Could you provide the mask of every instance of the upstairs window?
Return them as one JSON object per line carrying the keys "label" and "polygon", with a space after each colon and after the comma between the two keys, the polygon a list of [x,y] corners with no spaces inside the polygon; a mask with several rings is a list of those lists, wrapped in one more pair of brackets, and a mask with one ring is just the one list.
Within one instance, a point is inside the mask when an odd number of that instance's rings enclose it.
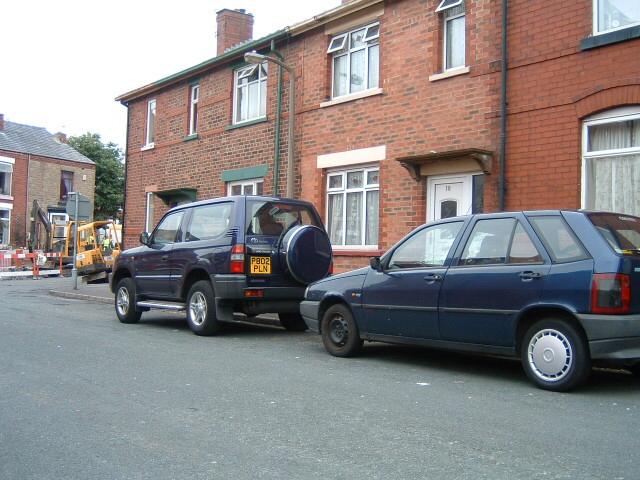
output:
{"label": "upstairs window", "polygon": [[146,134],[145,141],[146,141],[145,146],[148,147],[153,147],[155,138],[155,129],[156,107],[156,100],[155,99],[148,101],[147,116]]}
{"label": "upstairs window", "polygon": [[11,188],[12,180],[13,164],[11,163],[0,161],[0,195],[11,196]]}
{"label": "upstairs window", "polygon": [[600,34],[622,29],[637,25],[640,25],[640,2],[637,0],[594,0],[594,34]]}
{"label": "upstairs window", "polygon": [[377,88],[379,84],[379,34],[380,26],[378,22],[358,29],[335,36],[331,40],[327,53],[332,55],[333,81],[332,92],[333,98],[355,93],[369,89]]}
{"label": "upstairs window", "polygon": [[239,123],[263,117],[266,115],[266,92],[268,69],[267,62],[257,65],[252,65],[235,71],[234,75],[235,79],[234,100],[234,123]]}
{"label": "upstairs window", "polygon": [[68,198],[69,193],[73,191],[73,180],[74,174],[70,171],[61,171],[60,184],[60,202],[66,202]]}
{"label": "upstairs window", "polygon": [[197,133],[198,111],[199,89],[199,84],[195,84],[190,86],[190,95],[189,118],[189,135],[193,135]]}
{"label": "upstairs window", "polygon": [[465,60],[466,38],[465,31],[466,27],[465,12],[465,7],[462,0],[443,0],[435,11],[438,12],[443,12],[443,67],[444,71],[465,66]]}

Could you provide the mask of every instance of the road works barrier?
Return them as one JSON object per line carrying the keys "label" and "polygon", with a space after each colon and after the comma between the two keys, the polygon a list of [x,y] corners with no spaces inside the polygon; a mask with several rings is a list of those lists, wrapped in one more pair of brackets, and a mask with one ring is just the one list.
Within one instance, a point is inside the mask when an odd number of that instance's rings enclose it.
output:
{"label": "road works barrier", "polygon": [[[62,275],[62,256],[60,252],[53,253],[47,253],[38,251],[30,253],[19,250],[13,251],[0,251],[0,278],[12,278],[30,276],[37,279],[41,276]],[[42,270],[41,267],[44,267],[48,259],[55,259],[58,258],[58,269],[52,269]],[[52,260],[55,266],[56,261]]]}

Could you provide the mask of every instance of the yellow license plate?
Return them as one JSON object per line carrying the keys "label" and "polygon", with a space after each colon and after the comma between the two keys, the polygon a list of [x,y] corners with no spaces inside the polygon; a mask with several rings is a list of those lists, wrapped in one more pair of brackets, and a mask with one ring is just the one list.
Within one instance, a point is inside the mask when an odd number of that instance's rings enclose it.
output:
{"label": "yellow license plate", "polygon": [[264,274],[271,274],[271,257],[264,257],[260,256],[258,257],[250,257],[250,274],[255,274],[259,275]]}

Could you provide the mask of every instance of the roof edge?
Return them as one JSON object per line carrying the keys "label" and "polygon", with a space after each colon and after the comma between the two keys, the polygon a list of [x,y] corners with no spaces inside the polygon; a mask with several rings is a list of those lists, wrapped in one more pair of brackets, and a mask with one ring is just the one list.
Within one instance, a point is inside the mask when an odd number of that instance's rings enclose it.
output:
{"label": "roof edge", "polygon": [[284,38],[289,34],[286,28],[277,31],[264,37],[240,45],[220,55],[178,72],[151,83],[118,96],[114,99],[125,105],[130,101],[149,94],[178,81],[182,80],[215,66],[222,64],[229,60],[233,59],[245,51],[251,50],[275,40]]}
{"label": "roof edge", "polygon": [[164,87],[197,74],[235,58],[242,53],[256,48],[272,41],[292,36],[296,36],[325,24],[379,3],[384,3],[385,0],[353,0],[314,16],[308,19],[277,31],[264,37],[238,46],[220,55],[146,85],[120,95],[114,99],[125,105],[131,101],[154,92]]}
{"label": "roof edge", "polygon": [[353,0],[351,1],[340,5],[330,10],[323,12],[308,19],[288,27],[291,36],[296,36],[323,25],[334,20],[336,20],[353,13],[379,3],[384,3],[385,0]]}

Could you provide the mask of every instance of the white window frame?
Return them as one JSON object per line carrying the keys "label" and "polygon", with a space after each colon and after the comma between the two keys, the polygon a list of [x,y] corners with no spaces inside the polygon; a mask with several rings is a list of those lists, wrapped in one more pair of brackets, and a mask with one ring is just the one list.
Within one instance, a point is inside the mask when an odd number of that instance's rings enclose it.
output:
{"label": "white window frame", "polygon": [[253,191],[252,195],[257,195],[257,185],[261,183],[263,187],[263,191],[262,196],[264,193],[264,178],[256,178],[252,179],[247,179],[238,181],[228,182],[227,187],[227,195],[232,197],[232,188],[235,186],[241,186],[241,195],[246,195],[245,190],[246,186],[252,186],[252,191]]}
{"label": "white window frame", "polygon": [[[450,71],[458,69],[465,68],[466,64],[466,8],[460,13],[455,15],[449,16],[446,10],[463,4],[462,0],[461,1],[444,9],[443,18],[443,71]],[[463,61],[462,65],[452,66],[447,65],[448,50],[449,46],[447,41],[448,35],[449,23],[461,17],[464,17],[464,27],[463,31],[464,35]]]}
{"label": "white window frame", "polygon": [[199,84],[191,84],[189,88],[190,92],[189,119],[189,135],[195,135],[197,132],[198,108],[199,94]]}
{"label": "white window frame", "polygon": [[587,187],[587,160],[594,157],[609,157],[624,156],[632,154],[640,154],[640,147],[634,147],[617,149],[603,150],[588,152],[588,128],[591,126],[640,119],[640,106],[624,107],[613,109],[591,117],[583,122],[582,133],[582,155],[581,178],[581,208],[585,209],[588,208],[587,203],[588,194]]}
{"label": "white window frame", "polygon": [[[265,99],[262,98],[262,90],[260,85],[262,81],[268,82],[269,73],[268,70],[268,62],[264,62],[259,65],[251,65],[243,67],[234,71],[233,111],[233,124],[237,125],[261,119],[266,118],[266,98],[268,94],[266,87],[265,90]],[[238,92],[239,88],[245,88],[248,93],[250,83],[258,83],[258,114],[257,116],[239,120],[238,117]],[[258,79],[240,87],[239,84],[239,80],[252,75],[256,68],[258,69]],[[264,101],[265,113],[261,114],[261,106]],[[262,67],[264,67],[265,73],[263,73]]]}
{"label": "white window frame", "polygon": [[[369,165],[367,166],[358,166],[346,169],[334,169],[327,171],[325,199],[326,203],[325,225],[329,228],[329,199],[331,195],[342,194],[343,199],[342,206],[342,228],[343,236],[341,244],[332,244],[333,250],[374,250],[378,249],[378,244],[366,244],[366,225],[367,197],[366,192],[371,191],[378,191],[378,221],[380,218],[380,210],[379,206],[380,198],[380,165]],[[346,245],[346,204],[347,193],[363,192],[362,211],[361,239],[362,243],[357,245]],[[363,171],[363,186],[356,188],[347,188],[347,173]],[[367,185],[367,173],[373,171],[378,171],[378,184]],[[330,179],[337,176],[342,176],[342,187],[338,188],[330,188]],[[380,226],[378,222],[378,243],[379,242]]]}
{"label": "white window frame", "polygon": [[8,193],[0,193],[0,198],[12,200],[13,198],[12,194],[13,172],[15,162],[15,158],[0,156],[0,164],[7,165],[11,168],[10,174],[9,189]]}
{"label": "white window frame", "polygon": [[11,240],[11,217],[13,206],[12,204],[4,203],[0,203],[0,210],[9,212],[8,213],[8,224],[7,237],[7,241],[6,243],[2,243],[2,239],[0,237],[0,245],[4,246],[8,246],[10,244]]}
{"label": "white window frame", "polygon": [[[380,82],[379,77],[376,86],[369,86],[369,48],[376,46],[380,49],[379,34],[380,22],[376,21],[367,25],[352,29],[341,34],[333,36],[329,44],[328,54],[332,54],[331,63],[331,98],[334,99],[346,97],[352,95],[359,95],[365,92],[379,88]],[[362,90],[355,92],[350,92],[351,84],[350,80],[351,76],[351,55],[361,50],[365,50],[365,63],[364,76],[366,83],[366,87]],[[347,92],[342,95],[336,96],[334,87],[335,75],[335,59],[342,56],[347,56]],[[365,28],[365,34],[363,38],[364,45],[356,48],[350,48],[350,42],[351,34]],[[340,37],[345,37],[340,48],[330,48],[332,43]],[[378,25],[378,33],[367,39],[366,38],[370,29]],[[380,69],[380,63],[378,59],[378,65]],[[381,54],[379,49],[378,56]]]}
{"label": "white window frame", "polygon": [[[48,215],[49,222],[50,222],[53,234],[53,238],[66,238],[67,234],[67,223],[69,222],[69,218],[68,214],[59,212],[50,212]],[[62,235],[56,235],[56,228],[62,228]]]}
{"label": "white window frame", "polygon": [[462,4],[463,0],[457,0],[452,3],[448,4],[446,3],[450,1],[451,0],[442,0],[439,4],[435,11],[436,13],[447,10],[451,8],[453,8]]}
{"label": "white window frame", "polygon": [[[147,117],[145,137],[145,143],[144,148],[153,148],[155,144],[155,128],[157,112],[157,106],[156,99],[148,100],[147,111]],[[150,138],[151,131],[150,126],[152,122],[152,110],[153,112],[153,138]]]}
{"label": "white window frame", "polygon": [[152,192],[146,192],[145,221],[145,227],[144,231],[150,233],[152,232],[154,226],[155,226],[153,222],[154,218],[154,206],[155,194]]}
{"label": "white window frame", "polygon": [[593,0],[593,36],[601,35],[612,32],[634,27],[640,25],[640,20],[634,23],[627,25],[619,27],[606,30],[599,31],[598,27],[599,13],[599,0]]}

